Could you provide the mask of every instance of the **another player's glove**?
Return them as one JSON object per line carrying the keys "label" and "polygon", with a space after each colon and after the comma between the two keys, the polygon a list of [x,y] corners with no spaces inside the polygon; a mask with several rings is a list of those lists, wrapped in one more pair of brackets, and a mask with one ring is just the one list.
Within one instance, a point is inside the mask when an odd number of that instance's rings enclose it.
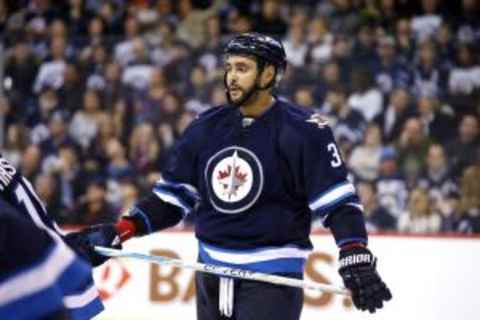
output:
{"label": "another player's glove", "polygon": [[65,242],[79,255],[89,262],[95,267],[100,265],[107,261],[110,258],[99,254],[94,250],[94,246],[100,246],[118,249],[121,249],[121,241],[115,224],[99,224],[84,229],[80,231],[67,234],[64,238]]}
{"label": "another player's glove", "polygon": [[343,280],[345,287],[351,291],[353,302],[356,308],[363,311],[368,310],[372,313],[383,307],[383,301],[389,301],[392,297],[391,292],[380,277],[376,269],[376,259],[367,248],[359,246],[350,246],[342,249],[341,248],[339,260],[340,264],[339,272]]}

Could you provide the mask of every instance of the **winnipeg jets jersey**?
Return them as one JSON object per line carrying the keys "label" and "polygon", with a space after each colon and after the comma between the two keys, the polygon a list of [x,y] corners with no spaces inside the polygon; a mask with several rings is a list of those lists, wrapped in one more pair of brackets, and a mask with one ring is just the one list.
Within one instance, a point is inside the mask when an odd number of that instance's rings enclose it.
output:
{"label": "winnipeg jets jersey", "polygon": [[38,319],[56,310],[65,309],[70,319],[75,320],[90,319],[102,311],[103,306],[93,282],[91,266],[77,256],[62,240],[61,232],[55,223],[48,215],[45,209],[28,180],[23,177],[4,159],[0,157],[0,195],[2,200],[0,204],[0,260],[2,264],[0,271],[0,319]]}
{"label": "winnipeg jets jersey", "polygon": [[201,115],[190,126],[179,140],[160,181],[155,185],[154,193],[163,200],[182,208],[184,214],[194,214],[195,232],[199,242],[200,259],[207,262],[272,273],[301,273],[306,259],[312,247],[309,239],[310,227],[312,218],[326,219],[331,212],[338,207],[346,204],[360,207],[354,187],[347,179],[347,172],[329,126],[321,116],[305,109],[277,100],[271,108],[254,120],[244,118],[238,108],[227,106],[214,108]]}

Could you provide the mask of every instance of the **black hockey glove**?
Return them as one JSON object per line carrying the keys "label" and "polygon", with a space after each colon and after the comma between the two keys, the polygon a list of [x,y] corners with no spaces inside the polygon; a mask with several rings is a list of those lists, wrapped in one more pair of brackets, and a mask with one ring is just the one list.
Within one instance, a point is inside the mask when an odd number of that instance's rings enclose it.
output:
{"label": "black hockey glove", "polygon": [[95,267],[100,265],[107,261],[110,258],[99,254],[94,250],[94,246],[100,246],[118,249],[122,249],[120,238],[114,224],[99,224],[84,229],[80,231],[67,234],[64,239],[76,253],[88,261],[91,265]]}
{"label": "black hockey glove", "polygon": [[383,307],[383,301],[389,301],[392,297],[391,292],[381,278],[376,270],[376,259],[368,249],[364,247],[349,247],[341,250],[339,259],[340,265],[339,272],[344,282],[345,287],[351,291],[353,302],[356,308],[363,311],[367,310],[371,313]]}

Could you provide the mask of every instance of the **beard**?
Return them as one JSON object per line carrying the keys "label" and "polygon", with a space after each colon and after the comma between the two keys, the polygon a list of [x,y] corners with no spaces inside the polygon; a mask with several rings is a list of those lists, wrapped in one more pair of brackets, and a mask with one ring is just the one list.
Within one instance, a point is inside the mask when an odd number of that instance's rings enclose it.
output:
{"label": "beard", "polygon": [[226,94],[228,102],[232,105],[238,107],[242,106],[244,104],[253,97],[257,90],[256,89],[255,82],[253,85],[248,88],[245,89],[238,86],[231,86],[226,89]]}

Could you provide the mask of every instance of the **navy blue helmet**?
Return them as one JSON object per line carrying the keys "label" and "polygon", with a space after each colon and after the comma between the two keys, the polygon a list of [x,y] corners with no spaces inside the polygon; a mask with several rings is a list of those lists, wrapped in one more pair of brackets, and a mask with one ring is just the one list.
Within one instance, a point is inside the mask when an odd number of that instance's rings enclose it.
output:
{"label": "navy blue helmet", "polygon": [[244,55],[250,55],[256,57],[260,68],[263,68],[266,63],[272,64],[276,69],[277,74],[282,74],[286,67],[286,54],[283,46],[281,42],[269,36],[257,33],[245,33],[236,36],[231,40],[227,44],[224,51],[224,55],[231,55],[235,54]]}

